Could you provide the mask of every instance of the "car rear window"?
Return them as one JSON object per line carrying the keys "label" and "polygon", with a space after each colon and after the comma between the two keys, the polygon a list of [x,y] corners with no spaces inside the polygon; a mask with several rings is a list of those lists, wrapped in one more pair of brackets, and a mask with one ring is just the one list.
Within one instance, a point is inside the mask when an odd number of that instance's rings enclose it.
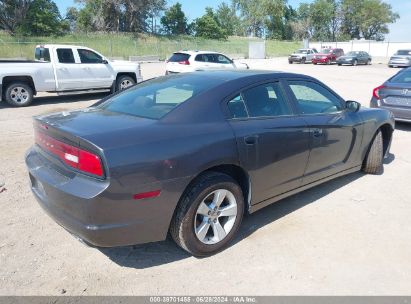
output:
{"label": "car rear window", "polygon": [[173,75],[173,76],[157,78],[142,83],[128,89],[110,98],[103,103],[97,106],[107,111],[122,113],[152,119],[159,119],[171,111],[180,104],[197,95],[221,83],[221,79],[206,79],[201,75]]}
{"label": "car rear window", "polygon": [[403,71],[394,76],[390,79],[390,82],[397,83],[411,83],[411,70],[403,70]]}
{"label": "car rear window", "polygon": [[171,62],[180,62],[189,60],[190,56],[189,54],[181,53],[174,53],[169,59],[168,61]]}
{"label": "car rear window", "polygon": [[49,50],[50,49],[46,48],[39,47],[35,49],[35,60],[42,61],[50,62],[50,55]]}
{"label": "car rear window", "polygon": [[397,55],[411,55],[411,50],[398,50],[396,54]]}

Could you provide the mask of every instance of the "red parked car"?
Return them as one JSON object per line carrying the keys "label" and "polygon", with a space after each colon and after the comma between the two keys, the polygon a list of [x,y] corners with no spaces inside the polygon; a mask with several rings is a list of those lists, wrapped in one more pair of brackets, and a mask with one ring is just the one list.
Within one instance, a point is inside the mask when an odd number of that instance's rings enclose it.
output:
{"label": "red parked car", "polygon": [[320,53],[316,54],[312,60],[313,65],[314,64],[319,64],[317,63],[328,64],[335,63],[339,57],[344,55],[344,53],[343,49],[337,48],[333,48],[335,49],[323,49]]}

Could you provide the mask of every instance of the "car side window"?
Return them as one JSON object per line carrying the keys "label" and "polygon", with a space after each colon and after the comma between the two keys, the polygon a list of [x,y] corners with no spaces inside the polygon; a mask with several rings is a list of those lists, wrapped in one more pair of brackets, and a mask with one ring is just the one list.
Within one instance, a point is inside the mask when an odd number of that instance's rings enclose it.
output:
{"label": "car side window", "polygon": [[247,110],[243,98],[242,100],[242,96],[240,94],[236,96],[228,102],[228,108],[231,115],[231,118],[247,118],[248,116]]}
{"label": "car side window", "polygon": [[288,105],[286,99],[281,90],[280,84],[276,82],[277,83],[269,83],[260,85],[243,91],[241,95],[244,101],[248,115],[250,118],[257,117],[274,117],[288,115],[292,114],[292,112]]}
{"label": "car side window", "polygon": [[72,49],[57,49],[57,55],[59,63],[75,63],[75,61]]}
{"label": "car side window", "polygon": [[297,106],[302,114],[310,114],[329,113],[333,113],[341,111],[343,107],[339,98],[322,86],[314,82],[306,81],[289,81],[289,86],[297,102]]}
{"label": "car side window", "polygon": [[204,62],[205,60],[204,61],[204,56],[201,54],[200,54],[195,57],[195,61],[200,62]]}
{"label": "car side window", "polygon": [[223,55],[218,55],[217,60],[218,58],[218,63],[223,64],[230,64],[233,62],[225,56]]}
{"label": "car side window", "polygon": [[90,50],[84,49],[78,49],[78,53],[81,61],[81,63],[102,63],[102,61],[103,61],[101,56]]}

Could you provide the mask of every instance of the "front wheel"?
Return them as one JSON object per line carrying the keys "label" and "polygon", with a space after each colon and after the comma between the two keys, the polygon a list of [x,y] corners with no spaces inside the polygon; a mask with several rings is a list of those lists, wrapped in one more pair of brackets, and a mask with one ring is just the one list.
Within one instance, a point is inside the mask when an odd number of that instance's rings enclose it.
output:
{"label": "front wheel", "polygon": [[357,66],[358,62],[357,60],[354,60],[352,64],[353,66]]}
{"label": "front wheel", "polygon": [[367,65],[371,65],[372,63],[371,59],[368,59],[367,64]]}
{"label": "front wheel", "polygon": [[33,93],[33,89],[27,84],[23,82],[16,82],[8,85],[5,92],[5,99],[10,105],[18,107],[28,106],[33,100],[34,95]]}
{"label": "front wheel", "polygon": [[306,58],[302,58],[301,63],[301,64],[305,64],[306,62]]}
{"label": "front wheel", "polygon": [[380,129],[376,134],[369,148],[369,150],[364,161],[362,170],[366,173],[371,174],[378,174],[382,171],[383,165],[383,142],[382,133]]}
{"label": "front wheel", "polygon": [[135,83],[135,81],[131,76],[125,75],[118,77],[116,84],[116,91],[120,91],[128,88],[134,85]]}
{"label": "front wheel", "polygon": [[170,228],[170,233],[176,243],[182,248],[195,256],[208,256],[216,253],[224,248],[234,237],[241,223],[244,211],[244,200],[242,191],[237,182],[228,175],[215,172],[209,172],[199,177],[183,196],[180,201],[172,221]]}

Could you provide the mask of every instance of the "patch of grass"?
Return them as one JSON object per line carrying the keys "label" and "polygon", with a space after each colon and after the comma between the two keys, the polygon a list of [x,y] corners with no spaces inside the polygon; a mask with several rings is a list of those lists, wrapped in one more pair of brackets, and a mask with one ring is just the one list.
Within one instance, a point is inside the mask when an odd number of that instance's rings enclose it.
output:
{"label": "patch of grass", "polygon": [[[34,49],[37,44],[53,43],[60,44],[71,44],[87,46],[98,51],[108,57],[121,57],[127,60],[129,56],[158,55],[162,60],[168,58],[172,52],[185,49],[196,50],[209,50],[221,52],[236,57],[248,57],[248,47],[249,41],[263,41],[259,39],[240,37],[231,37],[226,41],[212,40],[186,36],[170,37],[150,36],[142,35],[138,36],[128,33],[111,33],[73,34],[60,37],[13,37],[4,32],[0,32],[0,58],[14,58],[21,57],[30,59],[34,59]],[[284,56],[303,45],[299,42],[266,40],[266,57]]]}

